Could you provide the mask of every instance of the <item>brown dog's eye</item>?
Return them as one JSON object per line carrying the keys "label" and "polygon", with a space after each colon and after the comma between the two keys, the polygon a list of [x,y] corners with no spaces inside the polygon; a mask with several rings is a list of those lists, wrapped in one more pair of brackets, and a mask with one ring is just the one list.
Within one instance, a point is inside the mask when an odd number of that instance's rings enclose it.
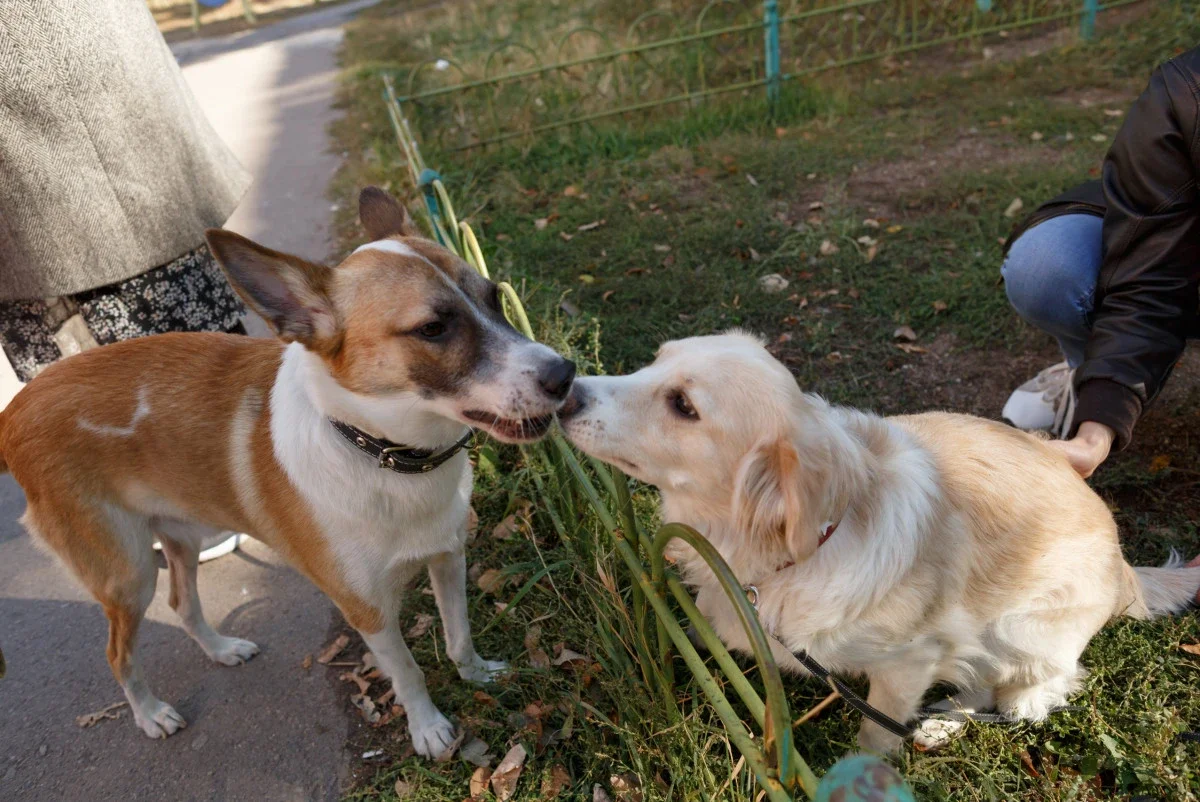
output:
{"label": "brown dog's eye", "polygon": [[446,324],[439,320],[437,321],[432,321],[423,325],[416,330],[417,334],[424,338],[434,340],[439,338],[445,334],[447,329]]}
{"label": "brown dog's eye", "polygon": [[676,391],[669,396],[669,402],[674,412],[685,419],[694,420],[699,420],[699,415],[685,394],[680,391]]}

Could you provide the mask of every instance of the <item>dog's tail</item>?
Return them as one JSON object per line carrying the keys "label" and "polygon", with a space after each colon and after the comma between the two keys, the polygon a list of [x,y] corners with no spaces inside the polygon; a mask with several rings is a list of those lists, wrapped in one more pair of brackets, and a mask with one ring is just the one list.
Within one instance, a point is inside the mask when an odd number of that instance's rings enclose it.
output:
{"label": "dog's tail", "polygon": [[1184,567],[1183,558],[1173,550],[1167,562],[1163,567],[1132,567],[1126,563],[1123,568],[1122,587],[1117,613],[1140,619],[1148,619],[1182,612],[1194,604],[1200,589],[1200,567]]}

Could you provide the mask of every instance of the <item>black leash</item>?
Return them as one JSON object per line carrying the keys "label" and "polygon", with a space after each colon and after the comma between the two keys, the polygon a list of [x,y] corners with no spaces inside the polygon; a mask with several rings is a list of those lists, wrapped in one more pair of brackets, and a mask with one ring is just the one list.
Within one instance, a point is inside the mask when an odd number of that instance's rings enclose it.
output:
{"label": "black leash", "polygon": [[426,473],[435,469],[448,461],[460,451],[470,445],[474,434],[472,429],[465,436],[448,448],[440,452],[415,448],[374,437],[351,425],[334,419],[330,419],[331,425],[345,440],[376,460],[378,467],[403,474],[413,474]]}

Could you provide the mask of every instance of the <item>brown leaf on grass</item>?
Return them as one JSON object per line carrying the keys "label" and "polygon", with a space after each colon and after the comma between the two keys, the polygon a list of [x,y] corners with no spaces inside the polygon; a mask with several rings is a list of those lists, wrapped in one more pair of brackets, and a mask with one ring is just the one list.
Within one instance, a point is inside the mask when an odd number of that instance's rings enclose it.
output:
{"label": "brown leaf on grass", "polygon": [[630,277],[647,273],[649,269],[640,267],[632,268],[625,271],[625,275]]}
{"label": "brown leaf on grass", "polygon": [[918,336],[912,328],[906,324],[895,329],[893,333],[893,339],[906,341],[909,342],[915,342],[918,338]]}
{"label": "brown leaf on grass", "polygon": [[514,533],[520,531],[520,525],[518,522],[515,512],[505,518],[493,528],[491,535],[493,539],[505,540],[509,539]]}
{"label": "brown leaf on grass", "polygon": [[417,615],[416,621],[406,634],[406,638],[411,639],[416,639],[421,637],[428,632],[436,619],[434,615],[422,613]]}
{"label": "brown leaf on grass", "polygon": [[481,690],[474,691],[473,697],[476,701],[485,706],[490,707],[495,707],[499,704],[496,699],[487,693]]}
{"label": "brown leaf on grass", "polygon": [[878,229],[882,226],[877,219],[871,218],[867,218],[862,221],[862,226],[869,229]]}
{"label": "brown leaf on grass", "polygon": [[434,761],[438,763],[445,763],[450,761],[458,751],[464,740],[467,734],[465,730],[459,729],[455,740],[441,753],[434,758]]}
{"label": "brown leaf on grass", "polygon": [[549,218],[539,218],[534,221],[535,229],[538,230],[543,230],[548,227],[549,222]]}
{"label": "brown leaf on grass", "polygon": [[759,186],[757,179],[752,175],[746,172],[746,177],[748,181],[752,186],[757,187]]}
{"label": "brown leaf on grass", "polygon": [[592,231],[606,224],[606,219],[602,219],[578,226],[577,231],[582,232]]}
{"label": "brown leaf on grass", "polygon": [[323,665],[327,665],[347,647],[350,641],[350,635],[343,633],[325,647],[319,654],[317,658],[317,662]]}
{"label": "brown leaf on grass", "polygon": [[110,705],[98,711],[80,716],[76,718],[76,724],[82,728],[89,728],[105,720],[120,718],[122,709],[128,706],[128,701],[122,701]]}
{"label": "brown leaf on grass", "polygon": [[844,361],[845,357],[841,353],[837,351],[833,351],[826,355],[826,360],[830,362],[835,364]]}
{"label": "brown leaf on grass", "polygon": [[562,193],[565,197],[577,197],[581,195],[581,191],[577,186],[573,185],[569,185],[565,187]]}
{"label": "brown leaf on grass", "polygon": [[1194,644],[1181,644],[1180,649],[1186,653],[1197,656],[1200,656],[1200,643],[1196,643]]}
{"label": "brown leaf on grass", "polygon": [[548,654],[541,648],[530,650],[530,664],[536,668],[548,669],[551,664]]}
{"label": "brown leaf on grass", "polygon": [[819,253],[823,256],[831,256],[836,254],[840,251],[839,247],[830,240],[823,240],[819,247]]}
{"label": "brown leaf on grass", "polygon": [[896,224],[896,225],[887,226],[886,233],[892,234],[898,233],[903,230],[903,226]]}
{"label": "brown leaf on grass", "polygon": [[643,802],[644,797],[639,780],[636,775],[629,773],[610,776],[610,784],[619,802]]}
{"label": "brown leaf on grass", "polygon": [[313,658],[311,654],[307,654],[304,658],[301,663],[301,668],[306,671],[310,670],[313,663]]}
{"label": "brown leaf on grass", "polygon": [[666,253],[671,251],[671,246],[666,244],[654,244],[653,249],[657,252]]}
{"label": "brown leaf on grass", "polygon": [[518,743],[510,749],[491,776],[490,781],[493,792],[500,802],[507,802],[514,794],[527,754],[525,748]]}
{"label": "brown leaf on grass", "polygon": [[856,288],[851,288],[847,294],[853,299],[858,300],[861,296],[861,292]]}
{"label": "brown leaf on grass", "polygon": [[523,640],[523,644],[526,650],[531,651],[535,650],[539,646],[542,630],[539,625],[534,624],[526,630]]}
{"label": "brown leaf on grass", "polygon": [[574,238],[575,235],[569,234],[566,232],[560,232],[559,237],[564,241],[569,241]]}
{"label": "brown leaf on grass", "polygon": [[407,799],[415,793],[417,789],[416,785],[403,779],[399,779],[395,782],[394,791],[400,800]]}
{"label": "brown leaf on grass", "polygon": [[592,802],[612,802],[611,798],[609,795],[601,785],[597,783],[593,787]]}
{"label": "brown leaf on grass", "polygon": [[570,776],[563,766],[557,764],[552,766],[549,773],[543,780],[541,787],[541,796],[543,800],[552,800],[558,797],[571,783]]}
{"label": "brown leaf on grass", "polygon": [[492,568],[485,571],[480,575],[477,581],[477,586],[486,593],[493,594],[501,588],[504,584],[505,580],[500,571],[500,570]]}
{"label": "brown leaf on grass", "polygon": [[470,506],[468,516],[466,528],[470,539],[473,540],[477,532],[479,524],[479,517],[473,506]]}
{"label": "brown leaf on grass", "polygon": [[1019,756],[1022,764],[1026,771],[1032,776],[1039,779],[1042,775],[1035,765],[1033,760],[1028,750],[1022,750]]}
{"label": "brown leaf on grass", "polygon": [[345,672],[338,676],[340,680],[344,682],[354,682],[357,686],[360,694],[366,694],[371,685],[370,681],[352,672]]}
{"label": "brown leaf on grass", "polygon": [[948,307],[945,301],[941,300],[934,300],[931,305],[936,312],[941,312],[945,311]]}
{"label": "brown leaf on grass", "polygon": [[494,757],[490,752],[488,744],[477,737],[471,736],[463,745],[459,751],[459,757],[469,763],[478,767],[490,767]]}
{"label": "brown leaf on grass", "polygon": [[492,774],[491,769],[486,767],[477,767],[473,773],[469,782],[469,790],[472,798],[482,797],[488,787]]}
{"label": "brown leaf on grass", "polygon": [[787,129],[784,127],[777,127],[775,130],[775,134],[777,138],[784,138],[787,134]]}
{"label": "brown leaf on grass", "polygon": [[1150,461],[1149,470],[1153,473],[1157,473],[1169,467],[1171,463],[1171,457],[1168,455],[1157,455]]}
{"label": "brown leaf on grass", "polygon": [[1004,211],[1004,216],[1007,218],[1014,218],[1023,208],[1023,203],[1022,199],[1018,197],[1013,199]]}
{"label": "brown leaf on grass", "polygon": [[581,282],[589,285],[595,283],[595,277],[590,274],[585,273],[578,276],[578,280]]}
{"label": "brown leaf on grass", "polygon": [[906,353],[913,354],[924,354],[929,352],[926,348],[914,344],[899,342],[901,343],[895,343],[895,346]]}
{"label": "brown leaf on grass", "polygon": [[878,245],[872,244],[867,249],[864,255],[864,260],[868,263],[872,262],[877,255],[878,251]]}
{"label": "brown leaf on grass", "polygon": [[560,649],[556,649],[557,655],[552,662],[552,665],[559,666],[579,661],[590,662],[590,658],[569,648],[564,648]]}
{"label": "brown leaf on grass", "polygon": [[776,345],[782,345],[791,342],[793,339],[793,335],[789,332],[784,332],[779,335],[776,340]]}
{"label": "brown leaf on grass", "polygon": [[606,290],[602,295],[602,302],[607,302],[617,290]]}

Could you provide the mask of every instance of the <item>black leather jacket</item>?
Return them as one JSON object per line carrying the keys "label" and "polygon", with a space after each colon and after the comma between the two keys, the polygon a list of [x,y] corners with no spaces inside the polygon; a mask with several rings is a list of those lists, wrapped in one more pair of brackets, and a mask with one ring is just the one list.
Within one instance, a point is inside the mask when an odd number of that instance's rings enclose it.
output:
{"label": "black leather jacket", "polygon": [[1148,86],[1130,110],[1105,159],[1101,181],[1081,185],[1037,210],[1010,239],[1040,221],[1061,214],[1084,212],[1103,215],[1103,258],[1094,299],[1093,326],[1084,361],[1075,374],[1078,404],[1071,436],[1083,420],[1104,423],[1115,431],[1118,449],[1127,446],[1137,419],[1157,394],[1184,350],[1186,339],[1200,336],[1200,64],[1200,46],[1165,62],[1154,71]]}

